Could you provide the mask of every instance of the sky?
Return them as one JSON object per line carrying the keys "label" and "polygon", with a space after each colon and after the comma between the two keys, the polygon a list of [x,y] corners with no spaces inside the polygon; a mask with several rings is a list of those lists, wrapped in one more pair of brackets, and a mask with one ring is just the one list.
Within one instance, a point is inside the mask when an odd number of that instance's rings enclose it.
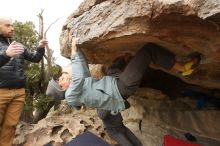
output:
{"label": "sky", "polygon": [[1,4],[0,15],[9,17],[13,20],[21,21],[22,22],[31,21],[35,24],[37,32],[39,27],[38,23],[38,19],[37,15],[41,12],[41,9],[44,9],[43,15],[44,17],[44,30],[46,30],[51,23],[52,23],[59,18],[59,20],[54,24],[51,27],[47,33],[47,37],[50,48],[54,50],[54,52],[53,56],[56,58],[55,63],[61,66],[66,66],[70,63],[69,60],[61,56],[60,54],[59,35],[60,37],[62,27],[68,16],[75,11],[83,0],[1,0]]}

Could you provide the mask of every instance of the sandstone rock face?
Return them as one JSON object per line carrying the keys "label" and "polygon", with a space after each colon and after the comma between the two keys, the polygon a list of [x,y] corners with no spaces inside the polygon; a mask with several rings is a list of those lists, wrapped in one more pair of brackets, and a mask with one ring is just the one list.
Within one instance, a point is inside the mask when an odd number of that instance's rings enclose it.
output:
{"label": "sandstone rock face", "polygon": [[[184,134],[189,133],[196,137],[198,143],[208,146],[220,146],[220,129],[219,125],[220,119],[220,111],[207,109],[203,110],[196,110],[196,105],[192,101],[184,99],[169,100],[167,96],[157,90],[145,88],[137,91],[134,96],[130,97],[129,101],[131,105],[129,109],[122,112],[122,115],[124,119],[124,124],[140,139],[144,146],[163,146],[163,135],[169,134],[183,140],[185,139]],[[42,146],[46,144],[50,144],[54,146],[63,146],[69,141],[77,135],[82,133],[87,130],[92,132],[107,141],[112,146],[116,146],[116,142],[111,139],[106,132],[101,121],[97,116],[95,109],[89,109],[78,111],[72,109],[63,101],[58,110],[54,111],[52,109],[45,119],[43,119],[36,124],[32,124],[20,123],[17,128],[16,137],[14,141],[14,146]]]}
{"label": "sandstone rock face", "polygon": [[[219,130],[220,114],[219,110],[207,108],[203,108],[203,110],[198,110],[197,104],[197,100],[186,97],[175,98],[181,95],[181,91],[187,87],[193,88],[197,91],[202,91],[211,95],[216,92],[215,97],[219,97],[220,79],[220,1],[212,0],[85,0],[76,11],[69,16],[63,27],[62,33],[60,37],[61,51],[62,55],[68,58],[70,57],[70,50],[68,46],[71,41],[72,35],[80,38],[78,42],[78,47],[82,48],[90,64],[97,64],[89,66],[94,77],[99,78],[103,76],[104,68],[117,57],[126,53],[135,54],[139,48],[148,42],[153,42],[162,46],[176,54],[179,61],[184,61],[187,55],[197,51],[203,55],[201,65],[195,70],[191,76],[185,77],[175,74],[162,75],[153,71],[151,74],[161,76],[164,80],[155,84],[150,84],[156,89],[143,88],[139,89],[129,100],[131,104],[131,108],[122,112],[124,118],[124,122],[140,139],[144,146],[156,146],[163,145],[163,136],[169,134],[181,139],[185,139],[184,134],[189,132],[195,136],[199,143],[208,146],[220,146],[220,128]],[[20,126],[19,130],[14,143],[18,145],[43,145],[49,143],[56,145],[63,145],[72,138],[86,130],[90,130],[101,137],[108,141],[112,145],[116,145],[106,134],[100,121],[95,113],[95,109],[89,109],[81,113],[70,110],[71,112],[56,111],[56,114],[52,113],[36,125],[32,125]],[[152,77],[151,83],[156,82],[157,77]],[[177,78],[171,79],[170,75],[176,76]],[[150,81],[146,79],[145,85]],[[23,132],[24,135],[18,134]],[[26,127],[26,132],[23,128]]]}
{"label": "sandstone rock face", "polygon": [[112,61],[116,57],[125,53],[129,53],[134,54],[145,42],[154,42],[166,48],[179,56],[186,56],[193,52],[199,52],[203,54],[202,64],[198,68],[190,77],[185,78],[179,77],[186,82],[193,84],[200,85],[207,88],[220,88],[219,80],[220,78],[220,41],[220,29],[220,2],[215,0],[86,0],[81,5],[77,11],[70,15],[63,27],[62,33],[60,37],[61,51],[63,56],[69,57],[70,51],[67,46],[68,38],[72,34],[80,38],[78,43],[85,53],[88,59],[89,63],[97,64],[101,63],[107,64]]}
{"label": "sandstone rock face", "polygon": [[45,119],[40,120],[37,124],[30,124],[21,122],[17,127],[15,140],[14,141],[14,145],[19,146],[19,145],[26,146],[43,146],[47,144],[49,144],[55,146],[62,146],[67,143],[78,135],[83,133],[85,131],[90,131],[102,138],[106,140],[106,141],[114,146],[115,142],[109,138],[105,131],[103,126],[101,120],[97,117],[95,109],[86,109],[78,111],[73,109],[69,107],[65,101],[64,100],[60,106],[59,104],[59,109],[55,111],[52,108],[51,110]]}

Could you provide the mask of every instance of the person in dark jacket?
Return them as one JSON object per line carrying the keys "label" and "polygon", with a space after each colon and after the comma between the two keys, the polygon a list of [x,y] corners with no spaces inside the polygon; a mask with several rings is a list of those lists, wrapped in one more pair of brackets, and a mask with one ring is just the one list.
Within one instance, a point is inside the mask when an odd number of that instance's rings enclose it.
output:
{"label": "person in dark jacket", "polygon": [[12,146],[13,141],[15,133],[16,125],[18,124],[19,120],[23,107],[25,99],[25,85],[24,64],[24,60],[26,60],[37,63],[42,59],[45,52],[45,46],[47,45],[47,41],[44,39],[40,41],[36,52],[33,53],[28,51],[23,45],[15,41],[11,41],[14,34],[14,29],[12,25],[12,20],[8,18],[4,17],[0,17],[0,146]]}

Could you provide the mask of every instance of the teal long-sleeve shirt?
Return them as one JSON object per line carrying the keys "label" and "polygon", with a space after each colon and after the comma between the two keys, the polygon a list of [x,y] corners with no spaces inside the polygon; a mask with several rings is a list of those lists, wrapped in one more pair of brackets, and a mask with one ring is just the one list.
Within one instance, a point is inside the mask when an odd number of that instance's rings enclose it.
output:
{"label": "teal long-sleeve shirt", "polygon": [[98,80],[94,78],[91,77],[87,63],[84,56],[81,51],[77,51],[76,55],[71,56],[72,72],[72,80],[70,85],[65,94],[65,97],[67,101],[70,106],[77,107],[83,105],[90,107],[113,111],[121,111],[125,109],[125,107],[123,99],[120,94],[118,89],[117,84],[116,78],[115,78],[111,76],[104,76],[102,79]]}

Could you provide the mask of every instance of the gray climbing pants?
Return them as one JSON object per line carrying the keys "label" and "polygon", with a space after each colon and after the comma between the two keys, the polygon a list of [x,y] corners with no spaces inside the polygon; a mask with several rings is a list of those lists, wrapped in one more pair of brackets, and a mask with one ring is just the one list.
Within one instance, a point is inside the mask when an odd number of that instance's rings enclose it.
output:
{"label": "gray climbing pants", "polygon": [[136,54],[128,64],[124,70],[119,76],[119,77],[117,81],[117,85],[120,93],[124,99],[126,99],[135,92],[138,88],[141,82],[141,80],[147,69],[150,64],[151,63],[152,63],[168,70],[172,68],[176,61],[175,59],[175,55],[170,52],[162,47],[152,43],[148,43],[143,46]]}

